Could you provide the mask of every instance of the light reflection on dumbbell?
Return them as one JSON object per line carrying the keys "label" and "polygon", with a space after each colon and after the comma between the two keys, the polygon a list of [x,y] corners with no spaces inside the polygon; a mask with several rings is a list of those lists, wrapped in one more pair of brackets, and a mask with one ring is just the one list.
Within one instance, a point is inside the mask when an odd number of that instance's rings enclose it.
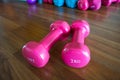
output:
{"label": "light reflection on dumbbell", "polygon": [[35,5],[37,2],[37,0],[27,0],[26,2],[30,5]]}

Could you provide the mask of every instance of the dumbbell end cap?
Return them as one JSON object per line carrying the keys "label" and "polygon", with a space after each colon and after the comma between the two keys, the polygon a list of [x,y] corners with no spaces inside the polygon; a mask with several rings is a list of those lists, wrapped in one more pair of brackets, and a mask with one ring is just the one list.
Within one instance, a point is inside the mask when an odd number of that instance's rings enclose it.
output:
{"label": "dumbbell end cap", "polygon": [[22,54],[27,61],[33,66],[39,68],[44,67],[47,63],[49,59],[50,55],[49,57],[48,49],[47,51],[46,48],[43,48],[45,47],[41,44],[36,43],[38,42],[31,41],[29,42],[25,45],[23,46],[22,50]]}
{"label": "dumbbell end cap", "polygon": [[72,23],[71,28],[74,30],[82,29],[80,30],[85,31],[85,37],[87,37],[88,36],[90,32],[90,28],[88,22],[84,20],[76,20]]}
{"label": "dumbbell end cap", "polygon": [[81,46],[83,45],[79,46],[81,45],[78,45],[78,43],[74,44],[76,43],[68,43],[64,48],[62,52],[62,59],[66,65],[67,65],[74,68],[83,68],[84,67],[89,63],[90,59],[90,52],[87,46],[85,45]]}

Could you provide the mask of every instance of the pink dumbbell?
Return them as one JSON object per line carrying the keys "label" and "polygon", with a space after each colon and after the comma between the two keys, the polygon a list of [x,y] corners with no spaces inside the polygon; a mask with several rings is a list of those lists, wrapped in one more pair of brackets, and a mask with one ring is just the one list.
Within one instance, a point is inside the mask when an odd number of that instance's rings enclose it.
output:
{"label": "pink dumbbell", "polygon": [[70,30],[70,28],[67,22],[61,20],[57,20],[59,21],[56,21],[50,25],[50,30],[51,30],[49,34],[39,42],[38,43],[34,41],[31,41],[29,42],[25,45],[24,46],[22,50],[23,55],[28,62],[32,65],[39,68],[44,66],[46,65],[48,61],[50,56],[48,51],[49,51],[51,47],[57,40],[62,38],[66,38]]}
{"label": "pink dumbbell", "polygon": [[78,0],[78,4],[76,5],[78,5],[78,9],[83,10],[87,10],[88,8],[92,10],[99,10],[101,7],[101,0]]}
{"label": "pink dumbbell", "polygon": [[65,64],[71,67],[77,68],[81,68],[85,66],[89,63],[90,59],[90,51],[88,47],[84,44],[84,38],[88,36],[90,32],[89,25],[86,21],[82,20],[77,20],[73,22],[71,26],[71,27],[73,31],[73,35],[72,42],[69,43],[65,45],[64,49],[62,51],[62,58]]}
{"label": "pink dumbbell", "polygon": [[51,4],[53,4],[53,0],[43,0],[43,2]]}
{"label": "pink dumbbell", "polygon": [[113,3],[111,2],[119,3],[120,1],[120,0],[102,0],[102,4],[105,6],[109,6]]}

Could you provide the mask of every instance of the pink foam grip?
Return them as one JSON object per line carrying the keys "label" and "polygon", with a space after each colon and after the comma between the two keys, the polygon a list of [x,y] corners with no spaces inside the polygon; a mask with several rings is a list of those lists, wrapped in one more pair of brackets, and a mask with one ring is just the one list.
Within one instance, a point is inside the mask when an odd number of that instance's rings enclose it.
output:
{"label": "pink foam grip", "polygon": [[70,30],[70,28],[67,22],[60,20],[58,20],[56,21],[50,25],[50,29],[51,27],[50,31],[47,36],[46,36],[39,42],[31,41],[27,43],[27,44],[23,46],[22,53],[25,58],[29,63],[35,67],[39,67],[37,68],[44,67],[46,65],[50,57],[49,52],[48,52],[54,43],[62,37],[66,37],[66,34],[68,34]]}
{"label": "pink foam grip", "polygon": [[62,51],[62,59],[66,65],[71,66],[69,67],[80,68],[84,67],[89,63],[90,59],[90,51],[88,47],[84,44],[84,38],[88,36],[90,32],[89,25],[86,21],[82,20],[77,20],[73,22],[71,26],[71,27],[73,31],[73,35],[72,42],[69,43],[65,45],[65,46]]}

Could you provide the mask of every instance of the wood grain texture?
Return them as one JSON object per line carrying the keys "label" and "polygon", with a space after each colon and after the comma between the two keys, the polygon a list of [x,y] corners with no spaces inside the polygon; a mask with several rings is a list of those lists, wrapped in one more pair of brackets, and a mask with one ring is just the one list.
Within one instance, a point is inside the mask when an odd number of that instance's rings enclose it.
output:
{"label": "wood grain texture", "polygon": [[[108,8],[103,7],[98,11],[81,11],[77,9],[72,9],[65,7],[56,7],[52,5],[46,4],[39,5],[33,6],[28,6],[27,4],[23,3],[0,3],[0,80],[120,80],[120,4],[114,5],[112,5]],[[70,68],[63,63],[61,59],[61,51],[65,44],[69,42],[71,39],[71,37],[67,38],[69,39],[65,41],[59,41],[51,48],[50,53],[51,57],[47,65],[43,68],[38,69],[33,67],[26,62],[21,53],[22,48],[25,43],[32,40],[37,41],[41,40],[48,32],[49,34],[49,25],[54,21],[59,19],[66,20],[70,25],[72,21],[73,21],[77,19],[83,19],[88,21],[90,25],[91,31],[90,35],[85,39],[85,45],[86,43],[89,47],[91,51],[91,60],[89,64],[86,67],[79,69]]]}

